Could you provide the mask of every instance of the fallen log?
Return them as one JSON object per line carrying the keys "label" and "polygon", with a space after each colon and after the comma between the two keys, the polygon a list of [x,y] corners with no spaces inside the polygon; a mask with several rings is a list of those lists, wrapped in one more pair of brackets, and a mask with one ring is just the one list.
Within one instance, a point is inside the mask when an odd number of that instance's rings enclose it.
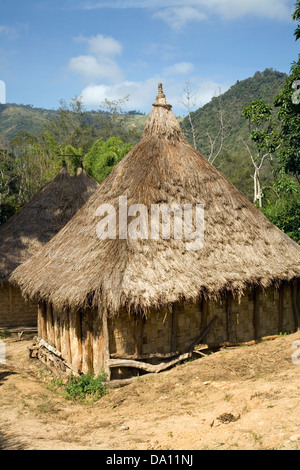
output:
{"label": "fallen log", "polygon": [[110,368],[117,368],[124,367],[135,368],[143,370],[147,372],[154,373],[156,374],[169,368],[181,361],[186,360],[191,357],[193,353],[189,352],[179,356],[175,359],[168,362],[157,364],[159,365],[154,365],[147,363],[133,360],[121,359],[110,359],[108,364]]}
{"label": "fallen log", "polygon": [[[119,368],[124,367],[141,369],[147,372],[156,374],[163,371],[168,369],[173,366],[182,361],[191,358],[193,354],[194,347],[201,342],[208,332],[218,317],[216,315],[211,321],[204,329],[198,338],[192,342],[186,353],[179,355],[179,352],[162,355],[164,354],[152,354],[150,358],[163,358],[172,357],[174,353],[174,355],[179,356],[170,361],[161,363],[156,365],[151,364],[146,362],[142,362],[131,358],[133,356],[128,356],[126,357],[123,355],[116,358],[117,354],[111,355],[108,364],[109,368]],[[144,357],[149,360],[150,356],[145,356]]]}
{"label": "fallen log", "polygon": [[134,354],[135,355],[116,353],[112,353],[110,356],[111,359],[117,359],[136,360],[140,360],[161,359],[167,359],[176,357],[180,355],[180,354],[177,350],[176,352],[163,354],[164,353],[143,354],[138,355]]}

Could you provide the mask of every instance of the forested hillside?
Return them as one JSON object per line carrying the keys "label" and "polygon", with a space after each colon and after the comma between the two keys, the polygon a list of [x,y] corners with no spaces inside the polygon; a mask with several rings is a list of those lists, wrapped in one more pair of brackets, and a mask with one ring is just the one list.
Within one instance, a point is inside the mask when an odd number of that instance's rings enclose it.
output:
{"label": "forested hillside", "polygon": [[191,145],[193,145],[236,186],[251,200],[257,204],[270,220],[295,240],[300,243],[300,204],[299,200],[300,140],[300,104],[293,99],[296,81],[300,79],[300,55],[298,61],[292,64],[290,76],[270,69],[256,73],[253,77],[238,82],[225,93],[215,97],[208,104],[194,112],[189,111],[189,115],[184,119],[182,126]]}
{"label": "forested hillside", "polygon": [[[293,121],[293,128],[287,131],[285,138],[283,122],[277,113],[290,108],[292,91],[291,80],[300,77],[299,61],[294,66],[290,76],[270,69],[260,72],[245,80],[239,81],[225,93],[215,97],[206,105],[180,121],[188,141],[198,150],[252,201],[256,202],[271,220],[296,240],[300,241],[299,224],[300,217],[299,196],[299,162],[297,158],[299,145],[299,104],[290,110],[292,121],[286,118],[285,127]],[[105,102],[101,109],[87,112],[80,100],[75,98],[68,104],[62,101],[59,110],[36,109],[30,106],[0,105],[0,224],[31,198],[42,186],[56,175],[62,164],[62,154],[74,155],[66,158],[69,171],[73,175],[81,157],[88,173],[100,183],[140,138],[147,117],[135,111],[125,113],[122,108],[123,102]],[[287,136],[294,132],[293,143]]]}
{"label": "forested hillside", "polygon": [[[59,110],[55,109],[51,110],[42,108],[36,108],[30,105],[20,105],[12,103],[10,104],[0,104],[0,142],[8,143],[20,133],[25,132],[35,136],[39,136],[49,121],[58,117],[59,115]],[[134,111],[128,112],[128,122],[132,127],[132,123],[141,132],[146,119],[146,115]],[[90,123],[96,121],[100,111],[90,111],[85,114],[89,117]]]}
{"label": "forested hillside", "polygon": [[36,135],[42,131],[47,121],[57,114],[57,110],[48,110],[41,108],[34,108],[30,105],[0,104],[0,136],[2,141],[8,142],[21,132],[27,132]]}
{"label": "forested hillside", "polygon": [[[244,148],[240,137],[246,138],[248,134],[248,127],[242,114],[243,109],[246,105],[255,100],[264,100],[267,104],[272,105],[275,97],[283,87],[287,75],[267,68],[264,72],[256,72],[254,76],[242,81],[237,81],[228,91],[221,95],[216,96],[206,105],[191,114],[195,131],[197,147],[200,152],[205,156],[209,155],[211,150],[209,135],[213,138],[218,134],[220,130],[219,115],[220,111],[222,112],[224,121],[224,132],[227,138],[223,146],[231,151],[238,151]],[[186,117],[182,124],[183,128],[186,132],[189,141],[192,145],[191,131],[188,117]]]}
{"label": "forested hillside", "polygon": [[[264,100],[268,105],[272,105],[275,97],[283,87],[287,74],[267,69],[262,72],[256,72],[254,76],[242,81],[238,81],[224,94],[216,96],[206,105],[191,114],[197,149],[217,167],[243,192],[251,199],[252,195],[252,183],[250,175],[253,174],[251,160],[245,145],[249,137],[249,125],[242,113],[245,106],[256,100]],[[189,142],[193,146],[193,137],[189,118],[187,116],[181,124]],[[264,181],[268,181],[270,177],[270,164],[266,164],[263,170],[262,177]],[[273,111],[274,116],[277,111]]]}

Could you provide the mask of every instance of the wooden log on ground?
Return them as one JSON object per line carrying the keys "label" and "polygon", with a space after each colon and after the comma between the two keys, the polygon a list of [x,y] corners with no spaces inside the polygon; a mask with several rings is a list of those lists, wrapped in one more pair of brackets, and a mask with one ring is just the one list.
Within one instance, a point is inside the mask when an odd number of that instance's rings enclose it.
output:
{"label": "wooden log on ground", "polygon": [[135,368],[143,370],[147,372],[154,373],[156,374],[169,368],[173,366],[179,362],[187,359],[191,357],[192,353],[188,352],[188,353],[183,354],[175,359],[174,360],[156,365],[153,365],[148,363],[131,360],[121,359],[111,359],[107,362],[110,368],[119,368],[124,367]]}
{"label": "wooden log on ground", "polygon": [[180,354],[177,350],[176,352],[163,354],[163,353],[144,354],[138,355],[134,354],[134,355],[118,353],[112,353],[110,356],[111,359],[117,359],[136,360],[140,360],[161,359],[168,359],[176,357],[180,355]]}
{"label": "wooden log on ground", "polygon": [[124,367],[141,369],[147,372],[156,374],[172,367],[181,361],[186,360],[192,357],[194,347],[201,342],[208,332],[218,317],[216,315],[204,329],[201,333],[199,337],[195,340],[189,348],[188,351],[172,360],[167,362],[162,363],[155,365],[126,358],[122,358],[114,359],[110,358],[108,361],[108,368],[119,368]]}

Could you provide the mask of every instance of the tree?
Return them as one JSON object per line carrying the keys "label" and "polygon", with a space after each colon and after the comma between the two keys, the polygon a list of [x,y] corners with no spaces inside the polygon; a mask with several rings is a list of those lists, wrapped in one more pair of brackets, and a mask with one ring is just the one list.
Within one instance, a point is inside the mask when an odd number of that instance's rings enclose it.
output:
{"label": "tree", "polygon": [[[277,226],[300,244],[300,204],[299,200],[300,188],[300,177],[299,173],[300,167],[300,55],[298,61],[292,64],[291,71],[281,91],[274,99],[274,104],[278,111],[277,117],[280,124],[280,130],[279,134],[280,146],[278,153],[279,161],[274,173],[276,179],[271,183],[267,197],[267,203],[263,210],[267,217]],[[296,2],[296,9],[293,15],[293,20],[300,21],[300,0]],[[299,24],[294,34],[297,41],[300,37],[300,25]]]}
{"label": "tree", "polygon": [[193,141],[193,146],[197,151],[196,136],[195,130],[192,118],[192,111],[196,106],[197,104],[196,93],[192,93],[190,89],[190,82],[186,80],[186,86],[184,90],[184,98],[180,103],[187,109],[190,127],[191,132]]}
{"label": "tree", "polygon": [[274,224],[298,243],[300,244],[300,205],[299,201],[300,187],[296,180],[287,175],[282,167],[279,173],[266,192],[266,203],[262,210],[265,214]]}
{"label": "tree", "polygon": [[221,153],[223,149],[225,140],[228,136],[227,130],[225,124],[225,115],[222,104],[222,97],[221,90],[219,90],[219,94],[216,101],[217,105],[216,112],[215,110],[216,115],[216,119],[218,123],[217,126],[217,131],[213,137],[210,132],[207,133],[210,144],[210,151],[208,157],[208,161],[213,165]]}
{"label": "tree", "polygon": [[65,148],[69,145],[76,149],[80,149],[83,154],[87,153],[97,139],[101,138],[107,140],[112,137],[117,137],[128,142],[135,142],[140,137],[135,127],[129,125],[130,116],[122,109],[128,98],[115,101],[110,101],[105,99],[98,111],[87,111],[79,98],[75,97],[68,104],[63,100],[56,116],[51,119],[46,125],[45,132],[52,137],[58,148]]}
{"label": "tree", "polygon": [[254,152],[250,147],[243,139],[244,144],[246,147],[254,167],[254,173],[253,177],[254,183],[254,195],[253,202],[258,204],[261,209],[262,205],[263,192],[260,174],[265,160],[273,154],[280,147],[278,133],[275,129],[275,125],[272,119],[272,108],[263,101],[265,100],[256,100],[249,105],[245,106],[242,113],[249,123],[250,139],[251,143],[254,144]]}
{"label": "tree", "polygon": [[81,147],[85,153],[88,150],[96,139],[99,138],[99,131],[97,128],[97,123],[93,121],[93,116],[87,112],[82,103],[81,100],[76,97],[74,97],[68,105],[64,100],[61,100],[57,115],[54,117],[46,124],[45,131],[53,137],[57,145],[64,147],[70,145],[75,148]]}
{"label": "tree", "polygon": [[275,107],[278,107],[278,116],[281,126],[280,136],[281,138],[281,146],[279,154],[280,161],[286,172],[295,176],[300,184],[300,181],[300,106],[300,99],[294,99],[300,94],[297,90],[298,82],[300,79],[300,54],[297,62],[294,62],[291,68],[291,72],[289,76],[286,80],[285,84],[282,90],[276,97],[274,101]]}
{"label": "tree", "polygon": [[120,138],[112,137],[105,142],[102,139],[98,139],[91,148],[84,158],[84,167],[89,174],[100,183],[107,177],[117,163],[119,163],[126,154],[130,151],[133,146],[133,144],[123,142]]}
{"label": "tree", "polygon": [[33,135],[26,132],[20,132],[10,143],[10,149],[14,157],[14,174],[17,181],[17,201],[21,204],[29,201],[38,190],[46,183],[56,176],[59,167],[57,154],[50,152],[48,148],[45,146],[45,142]]}
{"label": "tree", "polygon": [[129,95],[122,99],[116,100],[110,100],[106,99],[100,104],[100,109],[97,113],[96,120],[99,131],[99,137],[105,140],[107,140],[112,137],[116,137],[126,142],[136,143],[140,138],[140,134],[137,129],[136,126],[130,125],[130,114],[125,111],[124,107],[129,99]]}
{"label": "tree", "polygon": [[[292,17],[294,21],[300,21],[300,0],[297,0],[295,6],[295,10]],[[294,33],[295,36],[297,41],[300,37],[300,25],[298,25]]]}

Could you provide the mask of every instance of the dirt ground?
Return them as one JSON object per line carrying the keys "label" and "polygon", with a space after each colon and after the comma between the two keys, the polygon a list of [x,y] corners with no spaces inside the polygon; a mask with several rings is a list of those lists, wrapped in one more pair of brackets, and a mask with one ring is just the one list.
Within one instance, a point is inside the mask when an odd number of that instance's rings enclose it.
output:
{"label": "dirt ground", "polygon": [[51,375],[37,359],[29,359],[27,347],[33,343],[29,336],[19,340],[17,336],[6,339],[6,364],[0,365],[0,449],[5,450],[203,450],[300,450],[300,364],[293,363],[292,358],[294,341],[300,340],[300,332],[255,345],[221,350],[208,356],[179,365],[168,371],[156,375],[144,376],[127,386],[110,390],[108,394],[94,404],[78,404],[64,398],[62,390],[55,387]]}

